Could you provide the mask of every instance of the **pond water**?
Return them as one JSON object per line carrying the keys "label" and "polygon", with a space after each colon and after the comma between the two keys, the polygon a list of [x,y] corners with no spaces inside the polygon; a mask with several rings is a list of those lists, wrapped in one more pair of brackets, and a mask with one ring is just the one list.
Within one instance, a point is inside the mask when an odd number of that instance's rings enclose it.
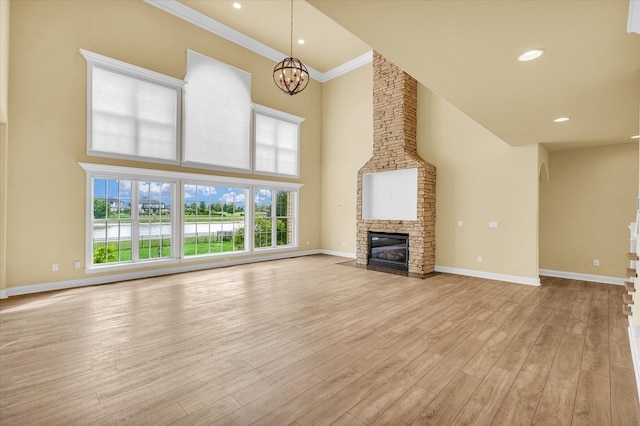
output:
{"label": "pond water", "polygon": [[[184,223],[184,237],[199,235],[215,234],[223,232],[228,233],[244,227],[244,222],[230,223],[223,223],[219,222],[201,223]],[[94,224],[93,233],[93,238],[95,242],[108,240],[112,241],[123,240],[127,240],[131,238],[131,224],[127,223],[111,223],[106,226],[103,224]],[[145,224],[139,224],[140,236],[146,239],[150,239],[162,237],[167,238],[171,236],[171,225],[168,223],[159,223]]]}

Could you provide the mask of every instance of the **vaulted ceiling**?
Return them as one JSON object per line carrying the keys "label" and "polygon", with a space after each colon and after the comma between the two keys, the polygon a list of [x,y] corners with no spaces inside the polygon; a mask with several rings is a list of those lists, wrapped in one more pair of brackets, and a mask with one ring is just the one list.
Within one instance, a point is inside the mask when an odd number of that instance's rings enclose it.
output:
{"label": "vaulted ceiling", "polygon": [[[373,48],[511,145],[543,142],[550,150],[630,142],[639,132],[640,83],[640,35],[626,32],[629,2],[625,0],[580,1],[568,0],[533,0],[403,1],[310,0],[294,2],[294,54],[319,72],[325,72]],[[290,1],[240,1],[242,9],[234,9],[231,1],[182,0],[181,3],[285,54],[289,54]],[[540,58],[530,62],[517,62],[517,55],[534,48],[542,48],[546,53]],[[566,123],[554,123],[554,119],[562,116],[571,117]],[[295,43],[298,38],[305,38],[305,45]]]}

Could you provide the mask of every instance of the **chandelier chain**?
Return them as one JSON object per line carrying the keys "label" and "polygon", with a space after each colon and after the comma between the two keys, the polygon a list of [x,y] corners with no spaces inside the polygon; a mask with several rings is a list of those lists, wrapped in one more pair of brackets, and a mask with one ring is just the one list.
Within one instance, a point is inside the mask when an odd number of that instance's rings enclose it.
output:
{"label": "chandelier chain", "polygon": [[291,0],[291,7],[290,26],[290,57],[293,57],[292,51],[293,43],[293,0]]}

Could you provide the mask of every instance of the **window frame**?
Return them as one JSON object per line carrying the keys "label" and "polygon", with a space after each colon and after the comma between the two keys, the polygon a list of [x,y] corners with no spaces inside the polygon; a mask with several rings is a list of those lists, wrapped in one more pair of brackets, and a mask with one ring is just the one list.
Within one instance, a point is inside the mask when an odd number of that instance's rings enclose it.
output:
{"label": "window frame", "polygon": [[[305,119],[301,117],[278,110],[254,103],[252,105],[252,125],[253,129],[252,134],[252,143],[251,147],[252,159],[252,170],[254,174],[269,176],[273,176],[299,179],[300,175],[300,146],[301,124]],[[259,114],[275,119],[287,122],[296,125],[297,129],[296,142],[296,170],[295,174],[290,174],[258,170],[256,169],[257,147],[256,115]]]}
{"label": "window frame", "polygon": [[[276,251],[299,249],[299,191],[304,185],[300,183],[295,183],[212,175],[108,165],[78,162],[79,166],[85,171],[86,200],[85,205],[85,272],[89,273],[136,268],[173,263],[201,261],[208,258],[213,259],[227,258]],[[172,240],[170,258],[154,258],[122,263],[93,264],[93,178],[101,178],[138,181],[164,182],[173,184],[170,209]],[[240,251],[213,253],[184,257],[184,207],[185,199],[184,184],[196,184],[247,189],[250,199],[245,201],[245,250]],[[293,221],[292,238],[293,243],[289,245],[254,248],[255,188],[268,189],[274,191],[291,191],[293,198],[291,208]],[[132,225],[132,237],[139,230]],[[132,187],[132,206],[134,203],[134,196]],[[139,196],[136,194],[135,203]]]}
{"label": "window frame", "polygon": [[[87,148],[86,152],[88,156],[94,156],[157,163],[179,165],[181,158],[180,154],[182,130],[182,89],[186,82],[169,76],[95,53],[83,49],[79,49],[87,63]],[[176,113],[175,145],[174,150],[175,154],[173,159],[167,159],[152,157],[124,154],[98,150],[93,148],[93,71],[95,67],[110,72],[120,74],[126,77],[161,86],[175,91]]]}
{"label": "window frame", "polygon": [[[79,163],[86,173],[86,206],[85,263],[87,272],[97,272],[135,268],[152,265],[175,263],[179,260],[179,253],[176,249],[180,236],[177,232],[177,226],[181,221],[176,206],[178,200],[177,191],[178,180],[157,171],[95,164]],[[132,253],[130,261],[99,264],[94,264],[93,259],[94,252],[93,231],[93,202],[94,198],[93,179],[107,179],[128,180],[132,181],[131,198],[131,247]],[[139,259],[139,225],[140,225],[138,208],[139,202],[139,192],[136,184],[143,181],[170,183],[172,187],[170,212],[171,226],[171,257]]]}
{"label": "window frame", "polygon": [[[249,197],[251,194],[251,185],[241,184],[232,184],[229,182],[221,182],[217,180],[203,180],[184,178],[181,182],[181,203],[180,201],[182,218],[181,223],[181,259],[188,261],[194,259],[213,258],[222,256],[227,257],[231,256],[244,255],[251,253],[252,241],[248,243],[246,230],[250,224],[249,219],[250,213],[252,209],[247,207],[247,201],[245,198],[245,212],[244,216],[245,242],[243,250],[215,253],[198,254],[186,256],[184,252],[185,237],[184,228],[185,223],[184,218],[184,207],[186,203],[185,188],[186,185],[198,185],[216,187],[231,187],[245,190]],[[215,176],[216,179],[221,177]]]}
{"label": "window frame", "polygon": [[[255,197],[255,190],[266,190],[271,191],[271,215],[269,218],[271,222],[271,245],[264,247],[255,247],[255,241],[252,245],[254,251],[259,252],[265,251],[280,250],[299,247],[298,232],[298,198],[299,194],[298,191],[271,186],[266,186],[256,185],[252,188],[253,192],[252,196]],[[285,217],[293,221],[292,238],[292,244],[282,245],[277,245],[277,227],[278,219],[283,217],[277,215],[277,192],[281,191],[286,192],[291,192],[291,216]],[[252,210],[253,215],[252,230],[255,226],[255,198],[253,198],[254,202]]]}
{"label": "window frame", "polygon": [[[247,140],[242,142],[248,149],[246,160],[247,167],[226,166],[221,164],[202,162],[186,158],[189,150],[189,144],[190,136],[188,135],[189,127],[187,124],[190,119],[187,113],[190,104],[188,100],[189,96],[189,81],[185,80],[186,87],[182,92],[183,101],[182,106],[183,113],[182,114],[183,120],[181,165],[184,167],[191,167],[209,170],[224,171],[249,174],[253,172],[253,103],[249,102],[246,113],[248,116],[249,127],[248,129]],[[205,55],[191,49],[187,49],[187,59],[185,79],[189,78],[189,55],[196,57],[200,57],[208,61],[214,62],[218,65],[226,67],[236,73],[248,76],[249,82],[249,99],[251,96],[251,79],[252,75],[248,72],[219,60]],[[217,150],[220,147],[214,146]]]}

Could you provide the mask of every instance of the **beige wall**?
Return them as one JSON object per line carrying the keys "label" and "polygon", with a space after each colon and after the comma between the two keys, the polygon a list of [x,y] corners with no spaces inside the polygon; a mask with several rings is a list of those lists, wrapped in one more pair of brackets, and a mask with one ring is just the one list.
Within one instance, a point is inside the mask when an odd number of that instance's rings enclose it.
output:
{"label": "beige wall", "polygon": [[[436,224],[436,265],[524,277],[538,279],[537,251],[538,207],[538,145],[511,147],[442,98],[420,85],[418,95],[418,152],[424,159],[437,167]],[[488,227],[489,221],[497,221],[499,227],[493,230]],[[482,262],[477,262],[477,256],[482,256]],[[463,227],[458,226],[459,219],[463,222]]]}
{"label": "beige wall", "polygon": [[8,118],[7,114],[8,92],[8,82],[9,38],[10,24],[9,26],[10,4],[9,0],[0,0],[0,123],[7,123]]}
{"label": "beige wall", "polygon": [[356,243],[357,171],[372,157],[373,145],[373,68],[371,63],[323,84],[322,164],[321,245],[324,249],[337,252],[347,253],[355,257]]}
{"label": "beige wall", "polygon": [[7,139],[8,131],[8,117],[7,113],[8,95],[9,44],[9,24],[10,2],[7,0],[0,0],[0,291],[4,291],[6,287],[6,255],[7,251],[6,236],[7,224],[6,220],[7,216],[7,165],[8,143]]}
{"label": "beige wall", "polygon": [[[638,144],[634,142],[616,145],[550,153],[550,179],[548,183],[541,183],[540,198],[540,268],[545,269],[622,278],[628,263],[626,255],[629,249],[629,235],[628,224],[635,220],[638,168]],[[593,266],[594,258],[600,261],[600,267]]]}
{"label": "beige wall", "polygon": [[7,173],[8,161],[7,163],[8,152],[7,135],[8,125],[4,123],[0,123],[0,291],[5,291],[7,282]]}
{"label": "beige wall", "polygon": [[[640,326],[640,298],[639,293],[637,290],[633,296],[634,304],[632,307],[633,317],[633,323],[638,326]],[[638,232],[636,248],[636,252],[640,255],[640,222],[638,225]],[[640,167],[639,165],[638,182],[638,197],[640,197]],[[638,147],[638,163],[640,166],[640,139],[636,144]],[[640,134],[640,106],[639,108],[639,119],[638,132],[635,134]],[[637,343],[640,353],[640,336],[636,336],[637,338]],[[636,290],[640,285],[640,279],[636,278]],[[638,267],[635,269],[640,269],[640,262],[637,262]],[[636,219],[639,218],[637,214]]]}
{"label": "beige wall", "polygon": [[[536,145],[515,148],[511,147],[440,97],[419,84],[418,95],[418,151],[423,158],[437,166],[436,265],[537,279],[538,149]],[[355,216],[356,172],[372,155],[371,64],[327,83],[323,92],[322,213],[322,246],[326,249],[354,254],[356,229]],[[488,229],[488,221],[499,221],[499,229]],[[463,227],[457,227],[457,220],[463,220]],[[483,261],[478,264],[476,256],[483,256]]]}
{"label": "beige wall", "polygon": [[[11,3],[11,37],[9,95],[11,126],[8,134],[9,150],[8,180],[7,287],[86,278],[83,270],[73,270],[73,260],[84,261],[85,243],[85,176],[77,161],[215,174],[207,171],[86,156],[86,62],[78,50],[82,48],[177,78],[184,78],[186,49],[191,49],[252,73],[252,98],[254,102],[306,118],[301,129],[301,157],[300,228],[301,250],[320,248],[320,186],[321,84],[313,80],[303,94],[292,97],[280,93],[272,81],[273,62],[183,21],[141,1],[20,1]],[[52,263],[59,264],[59,272],[51,272]]]}

